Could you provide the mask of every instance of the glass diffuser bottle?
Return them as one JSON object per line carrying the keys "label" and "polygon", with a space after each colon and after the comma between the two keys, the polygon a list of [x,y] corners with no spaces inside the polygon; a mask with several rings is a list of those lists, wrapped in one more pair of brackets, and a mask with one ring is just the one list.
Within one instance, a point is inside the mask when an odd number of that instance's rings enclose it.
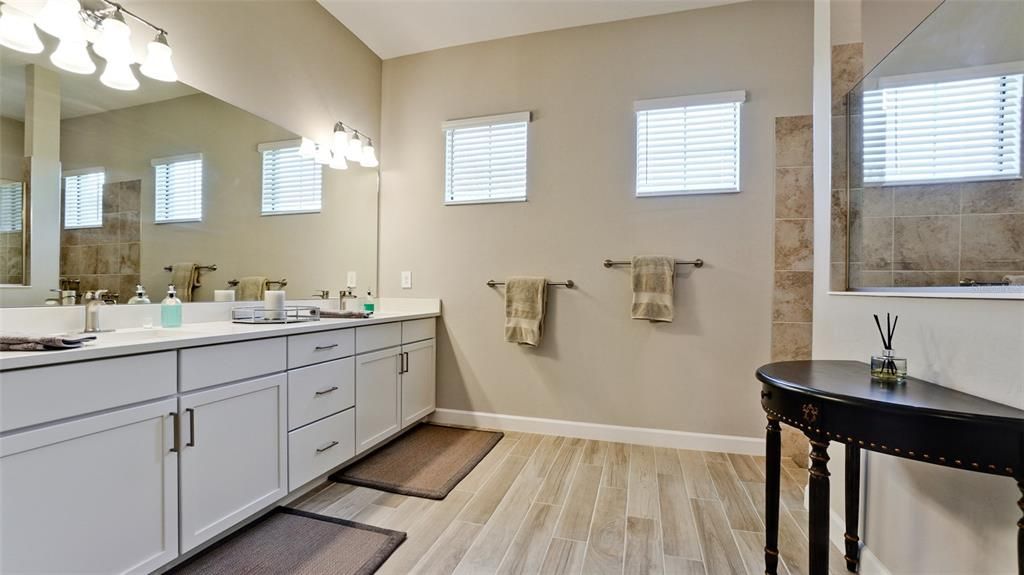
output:
{"label": "glass diffuser bottle", "polygon": [[904,358],[895,357],[892,349],[884,349],[881,355],[873,355],[871,358],[871,378],[873,380],[885,383],[900,383],[905,380],[907,372],[907,360]]}

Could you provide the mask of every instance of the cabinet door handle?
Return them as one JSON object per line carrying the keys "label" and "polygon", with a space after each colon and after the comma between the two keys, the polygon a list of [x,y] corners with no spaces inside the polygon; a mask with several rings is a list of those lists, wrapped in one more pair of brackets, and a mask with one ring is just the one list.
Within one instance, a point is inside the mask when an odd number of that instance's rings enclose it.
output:
{"label": "cabinet door handle", "polygon": [[333,386],[331,387],[326,389],[320,390],[315,392],[315,396],[325,395],[330,393],[339,389],[339,387],[337,386]]}
{"label": "cabinet door handle", "polygon": [[180,415],[176,412],[172,412],[168,415],[172,418],[172,433],[173,435],[172,446],[168,452],[175,453],[180,452],[181,445],[180,442]]}
{"label": "cabinet door handle", "polygon": [[331,349],[338,347],[339,344],[335,343],[334,344],[326,345],[319,345],[314,348],[314,351],[323,351]]}
{"label": "cabinet door handle", "polygon": [[195,440],[195,413],[194,409],[190,408],[186,408],[185,412],[186,411],[189,415],[189,440],[185,445],[189,447],[193,447],[196,445]]}
{"label": "cabinet door handle", "polygon": [[334,447],[340,443],[337,441],[331,441],[331,442],[324,446],[316,449],[317,454],[318,453],[322,453]]}
{"label": "cabinet door handle", "polygon": [[402,373],[408,373],[409,371],[409,353],[407,352],[403,352],[404,360],[404,372]]}

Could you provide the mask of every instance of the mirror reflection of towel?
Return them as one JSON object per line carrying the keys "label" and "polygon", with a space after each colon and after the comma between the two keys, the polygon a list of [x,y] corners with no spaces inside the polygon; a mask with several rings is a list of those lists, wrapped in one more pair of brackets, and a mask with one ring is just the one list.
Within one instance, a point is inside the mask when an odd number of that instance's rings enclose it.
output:
{"label": "mirror reflection of towel", "polygon": [[540,344],[543,334],[543,324],[546,311],[546,302],[547,282],[546,278],[526,277],[513,277],[506,280],[505,307],[505,341],[535,347]]}
{"label": "mirror reflection of towel", "polygon": [[633,256],[632,261],[632,277],[633,299],[631,313],[632,319],[645,319],[654,322],[672,322],[674,315],[674,290],[675,262],[674,258],[666,256]]}
{"label": "mirror reflection of towel", "polygon": [[185,262],[181,262],[172,265],[171,276],[171,283],[175,288],[177,296],[182,302],[189,302],[193,301],[193,293],[195,288],[199,287],[199,272],[197,263]]}
{"label": "mirror reflection of towel", "polygon": [[249,276],[240,278],[237,291],[239,301],[263,301],[267,285],[267,278],[263,276]]}

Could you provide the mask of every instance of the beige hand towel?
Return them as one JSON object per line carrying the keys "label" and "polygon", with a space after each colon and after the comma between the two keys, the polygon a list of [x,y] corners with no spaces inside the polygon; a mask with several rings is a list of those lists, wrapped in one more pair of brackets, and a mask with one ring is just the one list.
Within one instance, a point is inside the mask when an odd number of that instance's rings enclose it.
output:
{"label": "beige hand towel", "polygon": [[171,283],[175,288],[177,297],[183,302],[189,302],[193,301],[193,292],[196,287],[199,287],[199,271],[196,263],[185,262],[181,262],[172,265],[171,278]]}
{"label": "beige hand towel", "polygon": [[1024,286],[1024,274],[1020,275],[1007,275],[1002,278],[1004,282],[1008,285],[1013,286]]}
{"label": "beige hand towel", "polygon": [[632,319],[645,319],[654,322],[672,322],[674,315],[674,290],[675,262],[674,258],[666,256],[633,256],[632,261],[632,276],[633,298],[631,313]]}
{"label": "beige hand towel", "polygon": [[543,325],[546,308],[547,282],[545,278],[525,277],[513,277],[506,280],[505,307],[505,341],[535,347],[540,344],[543,334]]}
{"label": "beige hand towel", "polygon": [[241,301],[263,301],[265,292],[267,285],[267,278],[262,276],[250,276],[240,278],[237,290],[238,295],[237,299]]}

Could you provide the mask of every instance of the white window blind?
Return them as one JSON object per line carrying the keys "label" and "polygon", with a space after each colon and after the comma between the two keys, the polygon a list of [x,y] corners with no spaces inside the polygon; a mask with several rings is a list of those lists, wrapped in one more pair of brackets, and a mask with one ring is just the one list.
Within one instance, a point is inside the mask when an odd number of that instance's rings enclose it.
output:
{"label": "white window blind", "polygon": [[864,92],[863,160],[865,183],[904,184],[944,181],[1020,178],[1022,74],[1008,74],[978,78],[890,86]]}
{"label": "white window blind", "polygon": [[528,111],[497,116],[483,117],[445,122],[442,127],[445,135],[445,204],[451,204],[526,201],[528,125],[531,117]]}
{"label": "white window blind", "polygon": [[322,165],[317,163],[313,158],[303,158],[299,152],[300,140],[262,144],[257,148],[262,157],[262,194],[261,211],[262,215],[274,215],[319,212],[322,206]]}
{"label": "white window blind", "polygon": [[102,227],[103,211],[103,189],[105,181],[105,173],[100,167],[82,170],[68,171],[64,172],[64,228],[69,229]]}
{"label": "white window blind", "polygon": [[201,153],[152,160],[155,178],[155,223],[191,222],[202,221],[203,159]]}
{"label": "white window blind", "polygon": [[23,186],[21,182],[4,182],[0,184],[0,232],[14,232],[21,231],[23,226]]}
{"label": "white window blind", "polygon": [[638,101],[634,106],[636,114],[636,196],[738,192],[740,188],[740,150],[741,106],[747,97],[744,91]]}

